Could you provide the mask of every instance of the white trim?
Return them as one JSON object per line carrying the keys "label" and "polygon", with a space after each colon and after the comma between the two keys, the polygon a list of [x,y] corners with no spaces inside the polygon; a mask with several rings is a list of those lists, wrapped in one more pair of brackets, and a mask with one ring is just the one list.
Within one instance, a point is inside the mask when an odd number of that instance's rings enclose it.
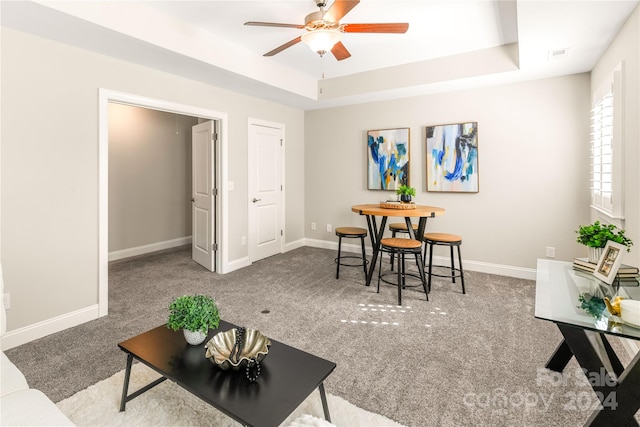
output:
{"label": "white trim", "polygon": [[188,245],[192,243],[192,235],[155,243],[109,252],[109,261],[113,261],[163,250]]}
{"label": "white trim", "polygon": [[[590,160],[590,167],[593,168],[594,160],[593,135],[596,119],[602,114],[601,109],[595,107],[606,97],[612,97],[613,101],[611,108],[613,112],[613,121],[609,126],[612,133],[611,140],[612,159],[611,164],[611,191],[606,198],[602,193],[596,194],[591,170],[589,179],[592,216],[594,215],[607,218],[604,221],[613,223],[620,228],[624,228],[624,105],[624,63],[620,62],[613,69],[596,90],[592,92],[591,106],[592,110],[591,115]],[[600,141],[599,130],[595,135],[596,140]],[[598,124],[602,126],[604,122],[597,120]],[[603,155],[597,155],[597,159],[602,159]]]}
{"label": "white trim", "polygon": [[10,331],[2,335],[1,340],[1,347],[3,351],[64,330],[99,318],[99,308],[98,303],[94,305],[33,324],[25,327]]}
{"label": "white trim", "polygon": [[[475,261],[463,260],[464,269],[468,271],[480,272],[483,273],[509,277],[530,280],[536,280],[536,268],[527,268],[519,267]],[[447,260],[449,258],[442,258]]]}
{"label": "white trim", "polygon": [[288,252],[302,247],[305,246],[305,240],[304,238],[293,242],[287,243],[285,243],[284,252]]}
{"label": "white trim", "polygon": [[[498,264],[486,263],[477,261],[463,260],[463,266],[464,270],[517,278],[528,280],[536,280],[536,269],[511,266]],[[309,239],[305,239],[304,246],[335,250],[337,253],[338,243],[323,240]],[[342,247],[343,251],[361,253],[361,246],[353,244],[343,243]],[[434,260],[438,263],[450,263],[450,257],[434,256]],[[365,246],[365,252],[371,256],[371,247]]]}
{"label": "white trim", "polygon": [[220,121],[220,143],[217,147],[217,158],[220,159],[216,168],[221,188],[220,193],[221,200],[216,213],[218,217],[216,224],[220,250],[216,254],[216,269],[218,273],[229,273],[229,258],[227,231],[228,217],[228,158],[227,154],[228,142],[228,114],[198,107],[161,100],[100,88],[99,93],[99,109],[98,171],[99,176],[98,203],[98,221],[99,225],[98,248],[98,295],[99,317],[108,315],[108,166],[108,102],[115,102],[163,111]]}
{"label": "white trim", "polygon": [[226,272],[228,273],[247,267],[251,265],[251,263],[248,257],[244,257],[229,262],[227,266],[228,271]]}

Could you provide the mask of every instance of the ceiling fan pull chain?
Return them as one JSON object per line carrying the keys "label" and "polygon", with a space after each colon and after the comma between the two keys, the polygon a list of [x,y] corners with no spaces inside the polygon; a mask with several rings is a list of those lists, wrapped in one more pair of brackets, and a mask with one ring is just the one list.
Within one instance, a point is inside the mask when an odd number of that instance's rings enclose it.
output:
{"label": "ceiling fan pull chain", "polygon": [[[325,78],[324,65],[325,65],[324,60],[324,56],[322,56],[320,57],[321,61],[321,80],[324,80]],[[322,94],[323,94],[323,92],[322,81],[320,84],[319,93]]]}

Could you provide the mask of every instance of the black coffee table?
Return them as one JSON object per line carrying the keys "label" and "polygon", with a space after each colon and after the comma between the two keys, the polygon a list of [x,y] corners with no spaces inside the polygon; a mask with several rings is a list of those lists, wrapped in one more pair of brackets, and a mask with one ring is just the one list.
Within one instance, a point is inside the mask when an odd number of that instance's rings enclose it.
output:
{"label": "black coffee table", "polygon": [[[334,363],[271,339],[272,345],[261,365],[261,372],[256,382],[252,383],[247,379],[244,371],[223,371],[205,358],[205,343],[218,332],[226,331],[237,326],[221,320],[219,327],[209,331],[209,335],[203,344],[194,346],[187,344],[181,331],[175,332],[163,325],[118,344],[119,348],[128,354],[120,410],[124,412],[126,403],[167,379],[172,381],[237,421],[247,426],[279,426],[317,387],[320,393],[325,417],[330,423],[330,417],[323,382],[336,367]],[[128,396],[128,389],[132,362],[134,358],[158,372],[162,377]]]}

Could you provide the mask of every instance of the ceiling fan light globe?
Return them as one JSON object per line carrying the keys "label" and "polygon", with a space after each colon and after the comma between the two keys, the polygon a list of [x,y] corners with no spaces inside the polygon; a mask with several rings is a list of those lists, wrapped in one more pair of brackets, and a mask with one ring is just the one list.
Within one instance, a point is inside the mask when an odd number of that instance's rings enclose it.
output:
{"label": "ceiling fan light globe", "polygon": [[309,31],[301,36],[302,41],[310,47],[314,52],[321,53],[319,52],[325,53],[331,50],[335,44],[341,40],[342,34],[339,30],[316,30],[314,31]]}

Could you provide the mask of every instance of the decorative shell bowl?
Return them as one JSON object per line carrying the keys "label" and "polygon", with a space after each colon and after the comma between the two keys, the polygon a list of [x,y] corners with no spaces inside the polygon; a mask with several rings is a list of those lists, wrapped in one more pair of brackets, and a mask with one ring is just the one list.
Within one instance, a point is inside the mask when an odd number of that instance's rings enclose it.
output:
{"label": "decorative shell bowl", "polygon": [[206,350],[205,356],[213,363],[222,369],[227,370],[231,369],[236,370],[246,367],[249,361],[254,359],[258,362],[262,361],[268,353],[271,343],[270,339],[257,330],[249,329],[245,329],[244,340],[244,344],[239,355],[232,355],[236,343],[237,329],[235,328],[227,331],[218,333],[209,340],[205,346]]}

